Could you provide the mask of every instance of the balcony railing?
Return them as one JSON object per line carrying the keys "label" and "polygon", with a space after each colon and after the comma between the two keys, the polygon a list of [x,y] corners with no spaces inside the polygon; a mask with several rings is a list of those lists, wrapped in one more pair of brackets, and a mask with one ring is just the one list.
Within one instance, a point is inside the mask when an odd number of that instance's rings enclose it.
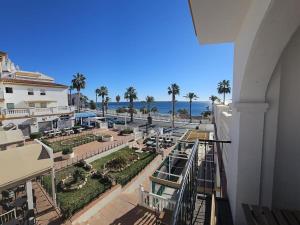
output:
{"label": "balcony railing", "polygon": [[165,208],[166,209],[173,211],[175,207],[176,203],[174,200],[168,199],[163,197],[143,190],[143,187],[141,187],[141,191],[140,193],[141,195],[140,202],[141,200],[140,205],[141,205],[151,210],[162,212]]}
{"label": "balcony railing", "polygon": [[44,115],[50,115],[66,113],[70,113],[74,112],[74,108],[69,106],[64,106],[62,107],[41,108],[22,108],[8,109],[4,109],[0,110],[0,115],[5,118],[25,117],[35,116]]}

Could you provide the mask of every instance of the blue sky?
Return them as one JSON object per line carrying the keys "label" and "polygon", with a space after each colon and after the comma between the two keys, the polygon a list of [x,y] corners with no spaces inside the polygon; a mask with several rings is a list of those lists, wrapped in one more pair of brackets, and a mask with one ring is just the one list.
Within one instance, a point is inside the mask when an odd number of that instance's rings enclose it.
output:
{"label": "blue sky", "polygon": [[183,100],[183,96],[190,91],[197,93],[201,100],[207,100],[211,94],[217,94],[216,87],[218,81],[225,79],[232,80],[233,56],[233,44],[200,45],[194,31],[187,0],[54,0],[11,0],[1,2],[2,33],[0,37],[0,50],[7,52],[12,60],[24,70],[38,71],[54,77],[56,82],[69,85],[72,75],[78,72],[83,73],[87,78],[87,85],[83,93],[94,100],[94,88],[104,85],[109,88],[110,97],[114,99],[117,94],[123,95],[127,86],[135,86],[140,100],[144,100],[145,96],[150,95],[154,96],[156,100],[168,100],[167,87],[175,81],[181,88],[181,95],[178,99]]}

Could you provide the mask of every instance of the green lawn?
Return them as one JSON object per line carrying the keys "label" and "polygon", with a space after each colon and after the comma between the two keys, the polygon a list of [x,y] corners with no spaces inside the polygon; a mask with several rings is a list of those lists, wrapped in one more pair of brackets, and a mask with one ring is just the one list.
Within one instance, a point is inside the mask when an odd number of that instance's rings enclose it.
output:
{"label": "green lawn", "polygon": [[[72,215],[93,200],[103,193],[111,187],[110,183],[102,183],[97,179],[93,179],[89,176],[88,179],[87,184],[81,189],[69,192],[62,192],[57,184],[57,201],[61,210],[66,218]],[[123,186],[125,185],[132,179],[142,170],[156,157],[156,153],[143,152],[145,153],[137,153],[141,159],[131,164],[127,168],[120,172],[110,172],[117,182]],[[103,169],[103,165],[109,161],[119,156],[129,156],[136,151],[126,147],[122,149],[109,155],[92,162],[93,168],[100,171]],[[84,170],[80,167],[72,166],[56,173],[56,179],[57,183],[68,175],[73,173],[77,169]],[[51,181],[50,176],[44,176],[44,186],[47,191],[51,194]]]}

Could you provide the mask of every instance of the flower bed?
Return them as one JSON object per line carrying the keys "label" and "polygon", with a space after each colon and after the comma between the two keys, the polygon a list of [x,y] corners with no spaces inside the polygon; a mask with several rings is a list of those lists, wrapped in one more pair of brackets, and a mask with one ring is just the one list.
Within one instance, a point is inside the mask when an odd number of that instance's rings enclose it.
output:
{"label": "flower bed", "polygon": [[59,152],[66,148],[72,148],[85,144],[101,139],[101,137],[91,134],[87,134],[85,135],[81,135],[76,137],[70,138],[63,140],[58,141],[50,142],[46,140],[43,140],[44,143],[52,148],[54,152]]}

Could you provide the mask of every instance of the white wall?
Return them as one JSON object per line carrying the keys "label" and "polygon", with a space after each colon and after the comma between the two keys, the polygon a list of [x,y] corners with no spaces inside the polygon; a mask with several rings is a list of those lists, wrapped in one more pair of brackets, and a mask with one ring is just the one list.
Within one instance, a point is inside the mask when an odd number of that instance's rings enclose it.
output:
{"label": "white wall", "polygon": [[[47,107],[68,106],[68,100],[67,89],[57,88],[47,87],[43,87],[16,85],[5,84],[0,88],[3,90],[4,94],[5,104],[5,108],[7,103],[15,103],[15,108],[25,108],[29,106],[25,103],[25,101],[36,100],[47,100],[54,101],[47,104]],[[5,87],[12,87],[13,89],[13,93],[5,93]],[[34,92],[34,95],[28,95],[28,88],[32,88]],[[46,91],[46,95],[40,95],[40,90],[43,89]]]}
{"label": "white wall", "polygon": [[281,208],[300,209],[300,203],[299,199],[300,193],[300,141],[300,103],[299,99],[300,77],[300,27],[294,35],[284,52],[280,61],[281,67],[280,101],[279,106],[278,132],[277,139],[276,159],[275,164],[274,186],[273,197],[273,206]]}
{"label": "white wall", "polygon": [[281,67],[280,62],[275,70],[271,79],[269,83],[268,88],[266,95],[266,102],[268,102],[269,106],[268,110],[265,115],[264,128],[264,135],[262,155],[262,164],[261,183],[260,204],[265,206],[272,207],[272,202],[273,184],[275,156],[276,150],[277,125],[279,105],[280,83]]}

